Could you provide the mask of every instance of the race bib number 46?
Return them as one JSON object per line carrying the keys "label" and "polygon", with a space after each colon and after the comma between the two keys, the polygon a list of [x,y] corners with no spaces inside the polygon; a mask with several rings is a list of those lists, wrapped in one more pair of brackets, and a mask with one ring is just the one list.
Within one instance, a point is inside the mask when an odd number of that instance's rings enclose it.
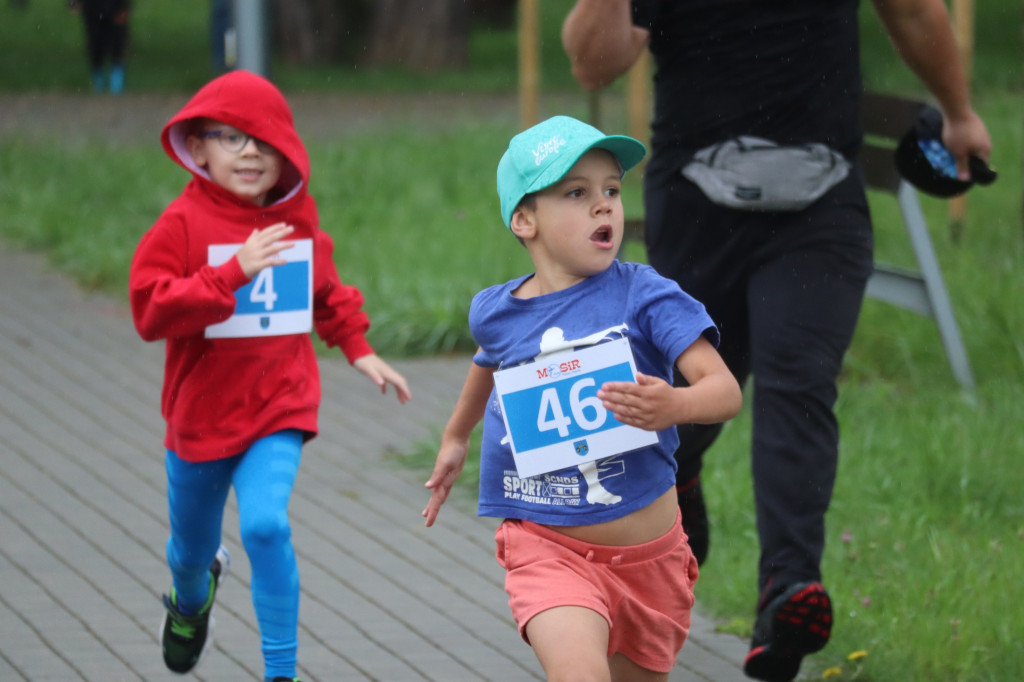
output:
{"label": "race bib number 46", "polygon": [[[208,326],[205,331],[206,338],[221,338],[273,336],[308,333],[312,328],[312,239],[302,239],[293,241],[294,246],[280,252],[280,257],[286,260],[285,264],[263,269],[247,284],[235,292],[236,304],[234,314],[223,322]],[[216,267],[227,261],[241,248],[242,244],[218,244],[208,246],[208,264]]]}
{"label": "race bib number 46", "polygon": [[595,394],[607,381],[635,381],[636,368],[627,339],[620,339],[575,351],[570,350],[546,356],[535,362],[496,372],[493,376],[519,477],[526,478],[652,445],[657,442],[657,434],[620,423],[605,409]]}

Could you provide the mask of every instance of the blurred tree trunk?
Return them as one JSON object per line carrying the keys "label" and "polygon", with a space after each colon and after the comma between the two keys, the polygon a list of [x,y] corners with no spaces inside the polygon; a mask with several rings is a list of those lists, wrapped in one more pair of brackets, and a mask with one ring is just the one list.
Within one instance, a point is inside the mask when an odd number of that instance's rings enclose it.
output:
{"label": "blurred tree trunk", "polygon": [[274,0],[272,12],[275,19],[272,23],[274,32],[273,40],[285,61],[297,64],[319,64],[354,60],[362,51],[369,7],[372,0]]}
{"label": "blurred tree trunk", "polygon": [[514,28],[516,20],[518,0],[471,0],[472,25],[504,29]]}
{"label": "blurred tree trunk", "polygon": [[471,22],[471,0],[376,0],[373,5],[365,64],[372,66],[401,65],[424,73],[447,68],[465,68],[468,64],[468,44]]}
{"label": "blurred tree trunk", "polygon": [[517,0],[272,0],[272,25],[274,45],[284,59],[293,64],[359,63],[371,66],[401,65],[424,72],[448,68],[465,68],[468,64],[468,43],[472,27],[510,28],[515,25]]}

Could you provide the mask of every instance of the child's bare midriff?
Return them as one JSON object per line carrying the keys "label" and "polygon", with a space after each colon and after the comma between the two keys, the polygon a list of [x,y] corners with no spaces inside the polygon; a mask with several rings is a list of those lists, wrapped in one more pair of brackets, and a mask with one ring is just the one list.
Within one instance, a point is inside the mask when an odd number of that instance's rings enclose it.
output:
{"label": "child's bare midriff", "polygon": [[566,526],[544,525],[548,528],[572,538],[593,544],[615,546],[622,546],[642,544],[656,539],[668,532],[677,521],[678,505],[675,489],[671,488],[649,505],[616,520],[584,526]]}

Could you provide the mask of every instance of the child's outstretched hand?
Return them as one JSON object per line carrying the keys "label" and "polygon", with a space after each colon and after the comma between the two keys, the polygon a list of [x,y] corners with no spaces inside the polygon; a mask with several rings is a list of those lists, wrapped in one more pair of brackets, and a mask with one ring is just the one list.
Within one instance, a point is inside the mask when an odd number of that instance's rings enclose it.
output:
{"label": "child's outstretched hand", "polygon": [[421,514],[425,519],[425,526],[432,526],[442,506],[447,499],[452,488],[462,471],[468,454],[469,444],[468,440],[447,440],[443,438],[432,474],[424,486],[431,490],[431,496],[426,507]]}
{"label": "child's outstretched hand", "polygon": [[294,231],[293,227],[284,223],[279,223],[260,230],[256,228],[236,254],[240,266],[247,278],[251,279],[265,268],[286,263],[284,259],[279,257],[280,252],[293,246],[293,243],[279,241]]}
{"label": "child's outstretched hand", "polygon": [[386,393],[388,383],[395,387],[400,404],[405,404],[412,396],[406,380],[403,376],[393,369],[375,353],[360,357],[353,362],[354,367],[368,377],[376,385],[380,387],[382,394]]}
{"label": "child's outstretched hand", "polygon": [[658,431],[676,425],[677,421],[679,393],[675,391],[673,386],[662,379],[637,372],[636,382],[606,382],[596,394],[605,408],[611,411],[619,422],[650,431]]}

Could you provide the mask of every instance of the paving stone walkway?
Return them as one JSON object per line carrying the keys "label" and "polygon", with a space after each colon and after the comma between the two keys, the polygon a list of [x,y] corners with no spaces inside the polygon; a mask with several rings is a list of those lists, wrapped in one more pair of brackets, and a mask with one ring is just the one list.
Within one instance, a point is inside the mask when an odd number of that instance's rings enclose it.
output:
{"label": "paving stone walkway", "polygon": [[[167,532],[159,407],[163,345],[143,343],[135,333],[125,304],[115,298],[84,293],[37,256],[0,249],[0,534],[0,680],[182,680],[163,668],[157,640],[162,592],[169,588],[163,550]],[[470,360],[461,357],[395,361],[414,389],[415,401],[400,407],[392,394],[382,397],[338,356],[321,361],[324,392],[320,436],[306,447],[290,510],[303,587],[300,626],[300,673],[305,682],[359,680],[391,682],[489,680],[494,682],[544,679],[532,652],[520,639],[508,613],[502,571],[493,558],[493,520],[476,518],[470,494],[446,507],[436,528],[424,529],[419,513],[428,498],[421,479],[390,457],[437,433],[452,408]],[[215,647],[190,679],[225,681],[262,679],[258,640],[249,593],[249,566],[239,539],[233,496],[225,518],[225,541],[232,555],[231,574],[217,598]],[[745,641],[715,632],[712,622],[698,614],[672,680],[741,681]],[[17,111],[29,134],[45,133],[28,97],[0,99],[0,138],[19,134],[7,114]],[[129,120],[127,98],[106,114]],[[166,119],[160,105],[147,116]],[[58,106],[57,98],[43,98],[46,106]],[[313,114],[296,110],[298,122]],[[99,106],[82,97],[82,107]]]}

